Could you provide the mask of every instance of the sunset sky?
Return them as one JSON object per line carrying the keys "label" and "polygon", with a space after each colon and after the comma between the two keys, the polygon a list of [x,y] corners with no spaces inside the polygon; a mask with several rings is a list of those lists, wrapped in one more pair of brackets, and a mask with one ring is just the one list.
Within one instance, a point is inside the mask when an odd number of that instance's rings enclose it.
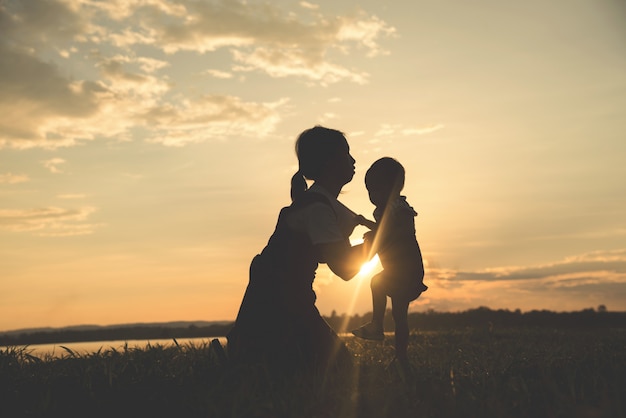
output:
{"label": "sunset sky", "polygon": [[[250,259],[267,243],[280,208],[289,203],[289,179],[297,167],[293,144],[301,130],[320,124],[346,132],[356,164],[356,174],[339,199],[354,211],[373,218],[363,180],[368,165],[382,156],[396,157],[407,168],[405,195],[419,214],[415,225],[427,268],[425,282],[430,287],[410,310],[458,311],[475,308],[572,311],[605,305],[609,311],[626,311],[626,4],[621,0],[412,0],[316,1],[0,0],[0,331],[31,327],[185,320],[234,320],[247,282]],[[321,314],[370,312],[369,274],[345,283],[324,267],[319,269],[316,287]],[[351,238],[358,240],[366,230],[359,227]]]}

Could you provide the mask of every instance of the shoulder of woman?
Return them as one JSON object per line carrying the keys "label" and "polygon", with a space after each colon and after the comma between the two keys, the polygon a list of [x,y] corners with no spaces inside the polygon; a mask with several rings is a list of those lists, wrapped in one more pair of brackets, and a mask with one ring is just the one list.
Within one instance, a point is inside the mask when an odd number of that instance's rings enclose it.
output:
{"label": "shoulder of woman", "polygon": [[320,201],[312,201],[308,203],[300,205],[292,210],[290,217],[292,221],[308,223],[325,223],[331,220],[335,220],[337,216],[334,210],[328,202]]}

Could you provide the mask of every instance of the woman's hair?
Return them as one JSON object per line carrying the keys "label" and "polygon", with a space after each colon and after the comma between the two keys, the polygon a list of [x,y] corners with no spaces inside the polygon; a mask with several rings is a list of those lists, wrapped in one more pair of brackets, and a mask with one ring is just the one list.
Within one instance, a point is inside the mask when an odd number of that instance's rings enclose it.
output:
{"label": "woman's hair", "polygon": [[340,131],[324,127],[318,125],[302,132],[296,140],[295,149],[299,164],[299,168],[292,178],[291,183],[291,199],[294,200],[307,190],[307,186],[306,179],[316,181],[323,171],[328,160],[339,150],[346,146],[347,142],[344,134]]}
{"label": "woman's hair", "polygon": [[405,178],[405,171],[403,166],[396,159],[389,157],[382,157],[373,163],[367,171],[365,175],[365,181],[366,185],[371,185],[375,187],[384,188],[390,193],[394,191],[400,192],[404,186]]}

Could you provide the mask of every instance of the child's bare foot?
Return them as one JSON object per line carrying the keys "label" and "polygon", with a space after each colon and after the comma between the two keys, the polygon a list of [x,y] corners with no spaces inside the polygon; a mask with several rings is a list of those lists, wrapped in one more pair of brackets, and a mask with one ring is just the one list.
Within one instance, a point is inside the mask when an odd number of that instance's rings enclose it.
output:
{"label": "child's bare foot", "polygon": [[384,336],[383,329],[375,324],[371,322],[351,331],[352,334],[360,338],[371,340],[380,341],[384,340]]}

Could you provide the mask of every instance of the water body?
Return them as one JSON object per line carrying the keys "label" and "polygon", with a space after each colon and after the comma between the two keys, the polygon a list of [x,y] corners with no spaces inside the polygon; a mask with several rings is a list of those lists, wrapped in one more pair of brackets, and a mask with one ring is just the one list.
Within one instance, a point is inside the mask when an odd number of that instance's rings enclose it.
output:
{"label": "water body", "polygon": [[[77,355],[84,355],[96,353],[99,349],[102,352],[114,349],[118,351],[123,351],[126,345],[130,350],[131,348],[145,349],[148,345],[168,347],[175,346],[173,339],[140,340],[126,340],[104,341],[59,343],[49,344],[36,344],[27,346],[26,351],[34,356],[42,358],[49,356],[59,358],[71,355],[70,351],[66,350],[65,347]],[[195,346],[200,346],[208,344],[214,337],[206,337],[202,338],[186,338],[176,339],[177,343],[182,346],[192,344]],[[225,346],[226,342],[226,337],[217,337],[221,344]],[[6,349],[6,347],[0,347],[0,349]]]}
{"label": "water body", "polygon": [[[126,345],[129,349],[137,348],[144,349],[149,345],[156,346],[170,347],[175,346],[173,339],[167,339],[141,340],[122,340],[102,341],[80,342],[56,343],[50,344],[35,344],[26,346],[27,353],[40,358],[49,357],[54,357],[58,358],[70,356],[71,352],[81,356],[95,353],[99,350],[102,352],[114,349],[118,351],[123,351]],[[197,346],[208,345],[212,339],[217,338],[225,348],[227,342],[226,337],[201,337],[203,338],[177,338],[176,340],[180,346],[191,344]],[[354,336],[350,333],[338,333],[341,338],[351,338]],[[393,333],[385,333],[389,338],[393,336]],[[0,350],[5,350],[7,346],[0,346]]]}

